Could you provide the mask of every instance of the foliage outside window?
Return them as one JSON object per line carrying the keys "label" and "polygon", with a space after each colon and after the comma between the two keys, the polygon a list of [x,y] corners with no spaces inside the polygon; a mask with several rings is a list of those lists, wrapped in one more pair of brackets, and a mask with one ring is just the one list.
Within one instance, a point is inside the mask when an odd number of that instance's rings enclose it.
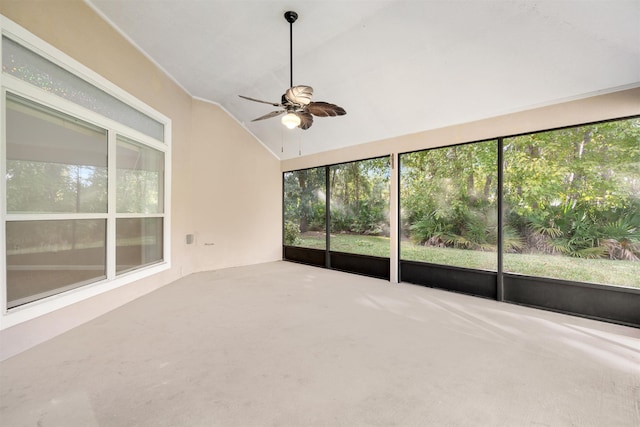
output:
{"label": "foliage outside window", "polygon": [[519,247],[505,247],[504,271],[569,280],[635,287],[640,287],[640,119],[635,118],[520,136],[504,140],[504,186],[505,222],[520,241]]}
{"label": "foliage outside window", "polygon": [[[8,214],[21,215],[23,220],[6,222],[6,260],[7,300],[10,307],[44,297],[77,286],[106,278],[106,270],[107,154],[107,131],[16,96],[8,95],[6,101],[6,205]],[[52,213],[64,216],[55,220],[46,216]],[[100,219],[85,217],[88,215],[100,215]]]}
{"label": "foliage outside window", "polygon": [[[5,208],[0,214],[4,239],[2,243],[2,302],[7,311],[2,317],[2,328],[39,315],[55,307],[61,307],[166,268],[165,235],[168,222],[165,214],[166,192],[165,166],[170,152],[167,127],[170,121],[87,70],[82,71],[90,80],[85,80],[73,72],[81,66],[12,23],[3,22],[2,53],[2,91],[4,110],[0,168],[3,176],[2,193]],[[5,36],[5,31],[15,34],[16,40],[27,40],[37,48],[31,49]],[[27,304],[63,293],[59,298],[31,306]],[[133,270],[139,271],[136,275],[124,275]],[[24,309],[15,312],[11,309],[19,306]],[[157,266],[140,271],[144,266]]]}
{"label": "foliage outside window", "polygon": [[288,246],[294,246],[321,249],[326,249],[326,171],[324,167],[287,172],[284,175],[284,244]]}
{"label": "foliage outside window", "polygon": [[389,222],[389,184],[390,176],[389,157],[384,157],[330,166],[329,170],[331,203],[330,208],[330,249],[333,251],[385,257],[390,257]]}
{"label": "foliage outside window", "polygon": [[[7,208],[6,235],[6,272],[7,304],[10,308],[108,278],[107,234],[110,227],[116,227],[116,270],[118,274],[163,260],[163,224],[164,152],[120,136],[116,137],[116,160],[109,162],[108,131],[34,102],[8,93],[6,99],[6,204]],[[116,169],[116,182],[112,189],[116,194],[115,211],[128,216],[116,219],[108,213],[108,167]]]}
{"label": "foliage outside window", "polygon": [[6,101],[6,169],[7,213],[107,213],[107,131],[97,127],[16,96],[8,95]]}
{"label": "foliage outside window", "polygon": [[389,228],[389,182],[390,178],[389,157],[378,158],[336,165],[328,167],[329,177],[329,189],[326,180],[327,168],[323,167],[286,172],[284,178],[284,245],[326,250],[326,201],[327,190],[331,192],[330,209],[330,250],[335,251],[383,257],[389,257],[390,251]]}
{"label": "foliage outside window", "polygon": [[118,274],[146,265],[161,261],[163,257],[163,223],[162,218],[156,215],[163,213],[164,199],[163,193],[164,173],[164,154],[160,151],[118,135],[116,151],[116,209],[118,213],[133,214],[144,218],[118,218],[116,222],[116,270]]}
{"label": "foliage outside window", "polygon": [[448,147],[405,154],[401,155],[401,248],[400,253],[403,260],[419,261],[495,271],[497,267],[497,141],[488,141],[479,143]]}
{"label": "foliage outside window", "polygon": [[164,170],[164,153],[118,135],[116,154],[117,173],[116,206],[118,213],[156,214],[163,211],[164,196],[163,192]]}
{"label": "foliage outside window", "polygon": [[[502,233],[504,272],[582,282],[633,287],[640,287],[640,119],[635,118],[525,135],[504,139],[503,191],[504,217]],[[405,154],[401,155],[401,259],[496,271],[497,220],[497,162],[496,141],[490,141]]]}

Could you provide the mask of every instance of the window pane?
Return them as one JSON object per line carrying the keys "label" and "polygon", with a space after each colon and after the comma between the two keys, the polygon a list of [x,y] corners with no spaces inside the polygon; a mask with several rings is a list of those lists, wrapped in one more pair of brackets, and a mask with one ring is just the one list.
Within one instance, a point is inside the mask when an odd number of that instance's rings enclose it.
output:
{"label": "window pane", "polygon": [[118,213],[162,213],[164,201],[164,153],[118,136],[117,149],[117,196],[116,207]]}
{"label": "window pane", "polygon": [[82,79],[15,42],[3,36],[2,41],[2,56],[3,72],[7,73],[54,94],[139,131],[160,141],[164,141],[164,125]]}
{"label": "window pane", "polygon": [[284,174],[284,245],[321,249],[326,249],[326,184],[325,167],[288,172]]}
{"label": "window pane", "polygon": [[633,287],[640,287],[640,119],[631,119],[534,134],[507,139],[504,143],[505,170],[504,175],[505,220],[508,233],[522,242],[521,247],[507,248],[504,258],[504,269],[508,272],[570,280]]}
{"label": "window pane", "polygon": [[497,141],[479,143],[448,147],[401,155],[401,259],[495,271],[497,266]]}
{"label": "window pane", "polygon": [[7,170],[6,174],[7,194],[7,212],[12,213],[25,212],[88,213],[107,212],[107,136],[104,130],[15,96],[8,95],[6,109]]}
{"label": "window pane", "polygon": [[330,166],[331,212],[331,236],[330,247],[331,251],[386,257],[390,257],[389,220],[389,189],[390,176],[389,157],[379,158]]}
{"label": "window pane", "polygon": [[106,220],[93,220],[22,221],[6,222],[7,299],[9,308],[13,307],[87,284],[105,278],[105,252]]}
{"label": "window pane", "polygon": [[117,220],[116,227],[116,272],[121,273],[151,264],[159,262],[163,260],[163,233],[162,235],[163,222],[163,218],[122,218]]}

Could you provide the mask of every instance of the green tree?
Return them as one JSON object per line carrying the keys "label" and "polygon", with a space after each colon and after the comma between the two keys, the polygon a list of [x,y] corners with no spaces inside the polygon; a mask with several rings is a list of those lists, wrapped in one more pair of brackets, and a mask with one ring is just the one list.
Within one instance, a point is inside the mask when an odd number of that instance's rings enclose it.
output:
{"label": "green tree", "polygon": [[390,170],[388,157],[377,158],[331,166],[330,171],[331,205],[331,232],[346,232],[375,235],[388,235],[388,214]]}
{"label": "green tree", "polygon": [[322,167],[288,172],[284,174],[284,211],[285,221],[290,221],[297,224],[301,233],[307,232],[311,229],[323,229],[325,207],[325,168]]}
{"label": "green tree", "polygon": [[432,246],[453,247],[469,249],[494,250],[497,243],[496,198],[497,172],[497,141],[489,141],[481,143],[454,146],[402,155],[401,205],[404,234],[417,243]]}
{"label": "green tree", "polygon": [[[636,229],[640,229],[640,119],[630,119],[577,127],[510,138],[505,141],[505,173],[504,196],[508,212],[508,223],[518,230],[527,243],[524,250],[530,252],[558,253],[581,257],[638,258]],[[626,230],[623,237],[619,230]]]}

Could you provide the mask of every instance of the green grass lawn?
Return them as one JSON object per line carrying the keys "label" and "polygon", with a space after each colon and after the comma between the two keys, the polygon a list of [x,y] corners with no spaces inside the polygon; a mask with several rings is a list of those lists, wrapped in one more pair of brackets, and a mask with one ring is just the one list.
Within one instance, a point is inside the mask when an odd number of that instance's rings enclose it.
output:
{"label": "green grass lawn", "polygon": [[[640,288],[640,262],[636,262],[599,259],[583,259],[563,256],[527,254],[504,254],[504,271],[536,276],[550,277],[560,279]],[[446,248],[425,247],[404,241],[401,246],[401,260],[419,261],[485,270],[497,270],[496,253]],[[345,234],[331,235],[331,250],[335,251],[385,257],[390,257],[390,240],[384,237]],[[325,249],[325,236],[301,236],[295,246],[321,249]]]}

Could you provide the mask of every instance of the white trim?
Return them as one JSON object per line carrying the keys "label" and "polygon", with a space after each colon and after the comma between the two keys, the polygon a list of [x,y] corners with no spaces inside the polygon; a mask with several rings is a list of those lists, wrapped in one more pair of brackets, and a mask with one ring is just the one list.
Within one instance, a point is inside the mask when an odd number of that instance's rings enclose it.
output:
{"label": "white trim", "polygon": [[3,87],[11,93],[39,104],[63,113],[83,120],[95,126],[105,129],[112,129],[122,136],[139,141],[156,149],[162,151],[167,151],[169,145],[132,128],[83,107],[71,101],[45,91],[22,80],[10,75],[3,75]]}
{"label": "white trim", "polygon": [[90,1],[84,0],[85,4],[88,6],[117,32],[131,45],[143,55],[149,61],[187,94],[193,98],[193,95],[187,89],[150,55],[143,49],[126,33]]}
{"label": "white trim", "polygon": [[[0,161],[0,266],[6,266],[6,228],[5,224],[6,210],[6,178],[6,122],[6,89],[2,86],[3,80],[3,74],[0,67]],[[0,316],[4,316],[6,312],[7,300],[6,272],[0,267]],[[0,44],[0,63],[2,56],[2,49]],[[0,329],[2,329],[2,324],[0,324]]]}
{"label": "white trim", "polygon": [[198,97],[191,97],[195,100],[214,105],[221,109],[224,112],[238,124],[258,142],[270,153],[274,156],[273,157],[280,161],[281,160],[273,150],[269,147],[261,140],[242,122],[232,114],[223,106],[219,103],[202,98]]}
{"label": "white trim", "polygon": [[[155,275],[171,267],[171,223],[170,218],[171,196],[171,120],[162,114],[67,55],[0,14],[0,32],[39,55],[163,125],[164,141],[158,140],[61,97],[41,89],[13,76],[0,72],[0,111],[1,117],[0,148],[0,177],[6,176],[6,101],[6,94],[9,92],[82,120],[107,130],[109,163],[108,170],[108,213],[6,213],[6,179],[0,179],[0,257],[3,266],[0,276],[0,330],[4,329],[93,297],[147,277]],[[6,244],[5,221],[31,221],[52,219],[103,219],[107,221],[107,278],[12,308],[7,310],[6,255]],[[116,134],[131,139],[164,153],[164,209],[162,213],[148,214],[116,213]],[[118,218],[152,218],[163,218],[163,260],[131,271],[117,274],[115,270],[116,240],[115,223]]]}
{"label": "white trim", "polygon": [[108,136],[108,159],[115,159],[115,167],[107,167],[107,206],[108,214],[107,218],[106,253],[106,273],[108,281],[115,280],[116,276],[115,272],[116,268],[116,219],[115,214],[116,210],[117,190],[116,186],[117,180],[117,133],[109,129]]}
{"label": "white trim", "polygon": [[[217,102],[194,95],[185,87],[170,73],[142,48],[126,33],[114,22],[90,1],[83,0],[91,9],[114,29],[119,34],[166,76],[189,96],[193,100],[204,102],[208,104],[214,105],[223,111],[237,123],[250,135],[257,141],[277,160],[282,160],[275,151],[274,151],[259,138],[242,122],[234,115],[229,112],[223,105]],[[167,140],[165,135],[165,142]]]}
{"label": "white trim", "polygon": [[7,213],[5,217],[6,221],[35,221],[58,220],[69,220],[100,219],[106,219],[109,215],[106,212],[102,213]]}
{"label": "white trim", "polygon": [[163,255],[164,261],[168,268],[170,268],[172,264],[171,249],[171,211],[172,167],[172,123],[170,120],[164,125],[165,136],[164,140],[166,145],[165,158],[164,183],[163,193],[164,203],[162,217],[163,215]]}
{"label": "white trim", "polygon": [[13,308],[9,312],[5,312],[0,320],[2,321],[0,329],[5,329],[35,318],[96,296],[150,276],[157,274],[170,268],[166,262],[159,265],[157,264],[120,276],[113,280],[103,280],[84,286]]}
{"label": "white trim", "polygon": [[47,265],[42,264],[30,265],[26,264],[24,265],[13,266],[7,269],[13,271],[31,271],[35,270],[44,271],[62,271],[66,270],[83,271],[87,271],[100,270],[105,267],[102,265],[95,265],[83,264],[75,265],[71,264],[59,265],[61,264]]}
{"label": "white trim", "polygon": [[395,284],[399,283],[399,244],[400,240],[399,233],[399,223],[400,219],[398,205],[399,207],[399,182],[400,178],[399,173],[399,156],[397,152],[390,153],[391,168],[390,173],[389,215],[390,237],[390,282]]}
{"label": "white trim", "polygon": [[0,27],[2,34],[17,42],[26,48],[84,80],[136,109],[163,124],[170,120],[166,116],[141,101],[121,88],[53,46],[29,32],[1,14],[0,17]]}

